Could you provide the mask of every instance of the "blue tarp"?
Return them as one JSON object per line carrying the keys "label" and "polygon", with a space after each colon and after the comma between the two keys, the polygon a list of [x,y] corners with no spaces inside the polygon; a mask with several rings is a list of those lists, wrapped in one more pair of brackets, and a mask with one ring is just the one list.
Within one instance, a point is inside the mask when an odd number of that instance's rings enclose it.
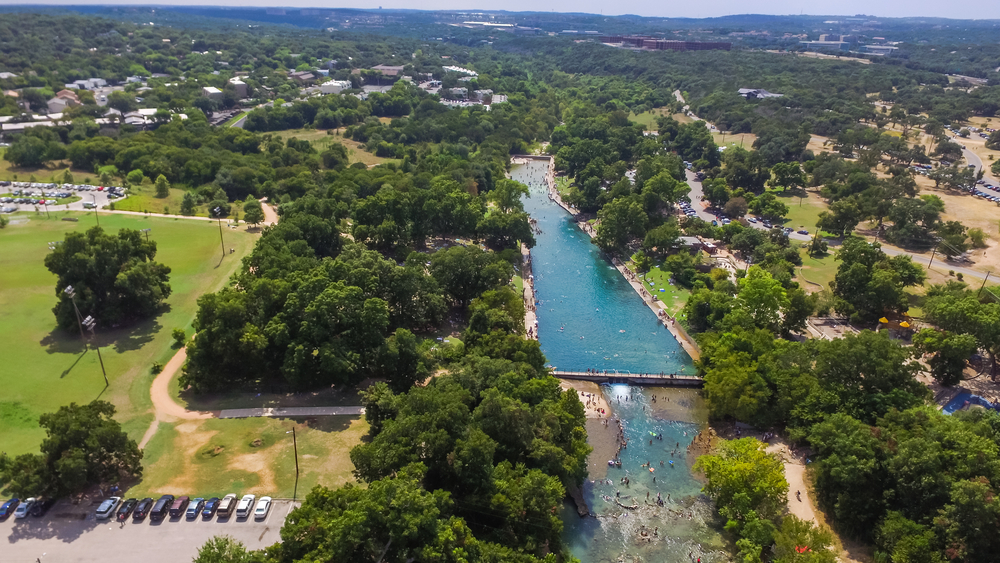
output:
{"label": "blue tarp", "polygon": [[968,406],[977,405],[1000,412],[1000,405],[995,404],[980,396],[972,394],[965,390],[957,395],[942,409],[944,413],[949,415]]}

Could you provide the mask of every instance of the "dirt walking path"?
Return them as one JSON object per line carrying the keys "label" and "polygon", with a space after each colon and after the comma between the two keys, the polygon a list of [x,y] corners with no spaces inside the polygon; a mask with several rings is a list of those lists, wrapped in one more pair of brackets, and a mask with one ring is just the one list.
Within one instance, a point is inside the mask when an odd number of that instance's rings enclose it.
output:
{"label": "dirt walking path", "polygon": [[[170,384],[186,361],[186,348],[180,348],[156,377],[151,385],[150,394],[154,410],[154,419],[150,426],[144,434],[138,445],[140,449],[146,446],[149,441],[155,434],[160,422],[173,422],[179,420],[200,420],[219,417],[219,412],[209,411],[191,411],[176,402],[170,393]],[[266,224],[277,224],[279,217],[275,210],[265,200],[261,201]]]}
{"label": "dirt walking path", "polygon": [[277,213],[273,207],[264,200],[261,200],[262,208],[265,218],[265,225],[275,225],[279,222],[279,217]]}
{"label": "dirt walking path", "polygon": [[[789,485],[788,502],[788,512],[803,520],[819,525],[814,508],[813,501],[810,496],[805,480],[805,460],[799,455],[792,453],[784,441],[777,438],[772,438],[772,443],[767,448],[767,452],[779,455],[783,460],[785,478]],[[800,492],[801,500],[795,493]]]}
{"label": "dirt walking path", "polygon": [[160,422],[171,422],[179,420],[199,420],[217,417],[218,413],[207,411],[190,411],[175,401],[170,393],[170,382],[186,362],[186,348],[181,348],[165,366],[162,371],[158,374],[151,385],[150,394],[154,409],[155,418],[138,445],[140,449],[144,447],[154,435]]}

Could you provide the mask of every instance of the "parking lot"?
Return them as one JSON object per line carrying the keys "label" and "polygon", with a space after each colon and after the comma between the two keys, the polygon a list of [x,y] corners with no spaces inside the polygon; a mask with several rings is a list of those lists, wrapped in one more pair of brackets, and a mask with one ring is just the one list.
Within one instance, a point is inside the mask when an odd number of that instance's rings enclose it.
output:
{"label": "parking lot", "polygon": [[[120,199],[128,196],[119,191],[114,195],[118,197],[108,197],[112,195],[108,190],[101,190],[96,186],[90,186],[63,184],[38,184],[29,186],[27,182],[4,182],[0,187],[0,193],[7,193],[16,194],[8,198],[15,200],[23,198],[53,200],[60,196],[52,195],[57,193],[65,195],[81,197],[79,201],[67,204],[48,204],[49,210],[85,210],[95,206],[102,208],[115,199]],[[8,202],[5,197],[0,202],[0,210],[6,213],[17,211],[33,211],[37,208],[43,212],[46,206],[42,204]],[[117,191],[121,188],[112,188]]]}
{"label": "parking lot", "polygon": [[188,563],[197,555],[198,548],[215,535],[230,535],[251,549],[263,548],[279,541],[279,532],[285,518],[292,508],[301,503],[288,500],[275,500],[267,518],[261,521],[214,517],[210,520],[181,518],[152,522],[147,518],[139,523],[133,523],[131,517],[124,526],[115,521],[97,521],[94,513],[98,505],[73,505],[64,499],[50,509],[47,515],[16,520],[12,517],[0,523],[0,561],[7,563],[70,562],[93,563],[125,558],[146,563]]}

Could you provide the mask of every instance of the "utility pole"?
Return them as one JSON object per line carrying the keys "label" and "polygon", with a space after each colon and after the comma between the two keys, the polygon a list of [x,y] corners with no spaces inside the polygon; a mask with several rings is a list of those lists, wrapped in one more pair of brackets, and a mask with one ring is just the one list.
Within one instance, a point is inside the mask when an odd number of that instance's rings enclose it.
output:
{"label": "utility pole", "polygon": [[95,217],[97,221],[97,225],[99,228],[99,220],[98,207],[96,203],[96,194],[90,194],[94,200],[94,205],[95,205],[94,209]]}
{"label": "utility pole", "polygon": [[221,222],[221,208],[217,207],[212,211],[217,215],[218,223],[219,221],[220,240],[222,252],[222,258],[224,259],[226,254],[225,251],[225,246],[223,236],[223,232]]}
{"label": "utility pole", "polygon": [[293,438],[293,446],[295,458],[296,470],[296,481],[299,477],[299,466],[297,450],[297,441],[296,434],[294,426],[292,430]]}
{"label": "utility pole", "polygon": [[977,294],[977,299],[979,298],[991,273],[992,272],[987,272],[987,274],[984,280],[978,293]]}
{"label": "utility pole", "polygon": [[293,502],[297,494],[297,486],[299,478],[299,466],[297,450],[297,442],[295,429],[294,425],[292,429],[289,433],[286,430],[286,434],[291,433],[293,436],[293,444],[295,460],[296,470],[296,474],[295,487],[293,493]]}
{"label": "utility pole", "polygon": [[936,248],[934,248],[932,252],[932,255],[929,261],[928,268],[929,271],[932,263],[936,252]]}

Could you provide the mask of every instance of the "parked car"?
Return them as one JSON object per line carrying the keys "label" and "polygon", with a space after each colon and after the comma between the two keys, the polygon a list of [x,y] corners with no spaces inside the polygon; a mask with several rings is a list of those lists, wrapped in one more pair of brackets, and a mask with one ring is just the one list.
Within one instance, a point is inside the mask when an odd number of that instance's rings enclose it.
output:
{"label": "parked car", "polygon": [[44,499],[37,499],[30,511],[31,516],[36,517],[41,517],[45,515],[52,506],[56,503],[56,499],[50,498],[46,498]]}
{"label": "parked car", "polygon": [[26,499],[22,504],[18,505],[14,512],[14,517],[17,519],[21,519],[26,518],[36,499],[33,497]]}
{"label": "parked car", "polygon": [[220,501],[219,497],[212,497],[205,502],[204,507],[202,511],[202,517],[211,519],[215,514],[219,507]]}
{"label": "parked car", "polygon": [[121,505],[117,512],[116,518],[118,522],[122,522],[126,521],[128,517],[132,512],[135,508],[138,503],[138,499],[131,498],[124,501]]}
{"label": "parked car", "polygon": [[808,230],[803,229],[803,230],[796,231],[798,232],[796,233],[803,235],[807,235],[809,234]]}
{"label": "parked car", "polygon": [[175,499],[171,506],[169,510],[169,514],[171,518],[178,518],[184,514],[190,500],[189,496],[182,496]]}
{"label": "parked car", "polygon": [[748,217],[747,220],[748,222],[753,223],[757,223],[757,219],[753,217]]}
{"label": "parked car", "polygon": [[232,515],[233,512],[237,503],[237,498],[235,494],[229,493],[219,503],[217,511],[220,518],[227,518]]}
{"label": "parked car", "polygon": [[169,510],[174,501],[174,497],[171,495],[163,495],[155,503],[149,513],[150,520],[157,521],[164,519],[168,513]]}
{"label": "parked car", "polygon": [[247,494],[242,497],[237,506],[236,513],[237,518],[244,518],[248,517],[252,509],[256,499],[255,495]]}
{"label": "parked car", "polygon": [[254,519],[259,520],[265,519],[267,515],[271,506],[272,501],[271,497],[263,496],[258,501],[256,505],[256,509],[254,511]]}
{"label": "parked car", "polygon": [[19,498],[13,498],[3,503],[0,507],[0,520],[5,520],[13,514],[20,502]]}
{"label": "parked car", "polygon": [[186,518],[191,519],[196,518],[201,511],[205,503],[205,499],[201,497],[196,497],[198,498],[193,499],[188,506],[186,513]]}
{"label": "parked car", "polygon": [[98,520],[104,520],[109,519],[114,512],[121,500],[121,497],[110,497],[101,503],[96,512],[96,516]]}
{"label": "parked car", "polygon": [[149,513],[154,503],[153,499],[147,497],[138,502],[138,503],[134,509],[132,515],[133,521],[142,521]]}

